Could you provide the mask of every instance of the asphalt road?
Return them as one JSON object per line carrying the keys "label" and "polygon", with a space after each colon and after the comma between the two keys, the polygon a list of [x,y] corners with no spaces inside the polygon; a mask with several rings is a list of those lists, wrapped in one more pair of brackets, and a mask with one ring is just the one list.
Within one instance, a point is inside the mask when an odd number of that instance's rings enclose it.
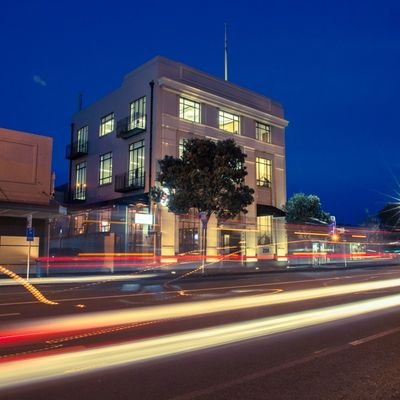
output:
{"label": "asphalt road", "polygon": [[[87,399],[330,399],[400,399],[400,343],[399,306],[393,306],[380,310],[316,323],[314,315],[310,326],[292,326],[288,329],[279,328],[276,332],[229,342],[222,334],[218,343],[200,350],[189,349],[177,354],[129,363],[121,367],[80,373],[35,384],[23,385],[0,391],[1,399],[71,399],[77,396]],[[104,311],[152,309],[161,305],[169,309],[174,305],[186,304],[194,309],[195,304],[205,304],[203,313],[176,318],[160,318],[142,326],[117,323],[119,329],[85,330],[87,335],[61,335],[55,339],[59,347],[52,349],[52,353],[104,348],[123,343],[176,335],[189,331],[204,332],[210,327],[240,326],[248,321],[266,319],[268,327],[275,324],[275,319],[284,316],[301,316],[311,310],[323,310],[321,314],[331,315],[335,308],[356,302],[355,310],[361,309],[361,303],[375,298],[385,299],[399,292],[399,286],[367,289],[360,286],[341,295],[304,298],[234,310],[229,309],[208,314],[213,300],[250,299],[260,295],[267,295],[272,299],[310,289],[325,290],[345,284],[365,284],[400,278],[400,269],[393,267],[314,273],[262,274],[255,276],[209,277],[171,281],[171,277],[107,282],[42,284],[37,286],[46,297],[59,303],[55,307],[32,301],[32,296],[17,286],[0,287],[0,327],[53,317],[64,315],[85,317]],[[43,339],[19,345],[1,347],[2,361],[8,363],[12,360],[41,355],[48,350],[49,342]]]}

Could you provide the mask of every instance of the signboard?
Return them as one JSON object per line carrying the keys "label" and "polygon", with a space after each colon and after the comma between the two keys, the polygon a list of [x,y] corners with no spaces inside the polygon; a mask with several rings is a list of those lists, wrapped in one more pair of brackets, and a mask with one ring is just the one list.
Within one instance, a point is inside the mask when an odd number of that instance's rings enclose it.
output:
{"label": "signboard", "polygon": [[153,223],[153,218],[152,214],[146,214],[136,213],[135,216],[135,223],[138,224],[152,225]]}
{"label": "signboard", "polygon": [[31,227],[26,229],[26,240],[30,242],[30,241],[34,241],[35,231],[36,230],[32,227]]}

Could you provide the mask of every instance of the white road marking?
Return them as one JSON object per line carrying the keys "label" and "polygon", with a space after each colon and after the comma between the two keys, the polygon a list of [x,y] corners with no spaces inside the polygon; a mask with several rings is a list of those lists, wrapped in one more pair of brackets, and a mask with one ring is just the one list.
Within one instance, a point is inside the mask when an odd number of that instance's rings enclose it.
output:
{"label": "white road marking", "polygon": [[349,343],[350,345],[355,346],[370,342],[371,341],[379,339],[386,336],[400,332],[400,327],[381,332],[377,334],[373,335],[363,338],[353,341]]}

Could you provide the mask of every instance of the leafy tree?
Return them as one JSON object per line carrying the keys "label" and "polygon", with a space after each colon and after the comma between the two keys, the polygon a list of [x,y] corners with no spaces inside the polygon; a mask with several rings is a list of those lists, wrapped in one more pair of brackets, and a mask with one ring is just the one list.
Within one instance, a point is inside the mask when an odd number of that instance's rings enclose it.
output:
{"label": "leafy tree", "polygon": [[237,144],[231,139],[215,142],[209,139],[190,139],[185,144],[183,154],[181,158],[166,156],[159,161],[160,171],[158,175],[158,180],[161,187],[152,188],[151,196],[154,201],[160,202],[165,193],[166,188],[169,196],[167,205],[170,211],[177,213],[187,213],[192,207],[199,212],[205,212],[208,220],[212,214],[215,214],[219,222],[237,216],[240,212],[247,213],[246,207],[254,201],[253,195],[254,190],[245,185],[245,177],[247,173],[245,165],[245,155]]}
{"label": "leafy tree", "polygon": [[378,214],[378,219],[379,217],[381,227],[386,228],[399,228],[400,226],[400,205],[395,203],[388,203],[380,210]]}
{"label": "leafy tree", "polygon": [[319,197],[315,195],[306,195],[303,193],[296,193],[288,200],[284,208],[286,215],[286,221],[289,223],[300,223],[316,221],[327,223],[329,222],[329,213],[323,211],[321,207],[321,203]]}

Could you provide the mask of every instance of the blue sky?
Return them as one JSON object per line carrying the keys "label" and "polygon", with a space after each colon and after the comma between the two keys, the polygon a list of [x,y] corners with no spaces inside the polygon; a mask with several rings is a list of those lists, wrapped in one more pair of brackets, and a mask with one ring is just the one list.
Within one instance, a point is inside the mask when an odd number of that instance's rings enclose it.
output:
{"label": "blue sky", "polygon": [[162,55],[185,63],[214,75],[223,77],[223,46],[224,22],[228,23],[229,57],[229,78],[232,82],[273,98],[284,105],[286,118],[290,121],[286,136],[288,196],[300,191],[319,195],[325,210],[336,216],[339,222],[356,224],[362,222],[366,208],[373,215],[399,191],[400,170],[398,125],[400,82],[400,2],[394,0],[300,1],[293,0],[232,2],[228,1],[153,1],[144,2],[122,1],[31,1],[3,0],[0,16],[0,126],[52,136],[54,140],[53,167],[57,175],[57,185],[67,181],[68,164],[64,157],[70,134],[69,129],[72,114],[76,111],[78,93],[83,92],[84,104],[89,104],[120,85],[124,75],[155,55]]}

